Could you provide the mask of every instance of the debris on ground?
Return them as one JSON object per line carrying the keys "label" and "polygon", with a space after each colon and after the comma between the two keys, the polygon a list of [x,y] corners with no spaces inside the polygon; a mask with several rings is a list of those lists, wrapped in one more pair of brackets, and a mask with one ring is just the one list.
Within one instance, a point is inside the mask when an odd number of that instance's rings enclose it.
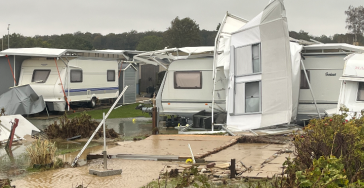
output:
{"label": "debris on ground", "polygon": [[[80,135],[82,139],[83,138],[89,138],[93,133],[96,129],[99,124],[100,123],[96,121],[91,118],[91,116],[84,112],[81,115],[71,119],[68,118],[66,114],[63,116],[59,118],[60,122],[59,125],[56,121],[52,124],[47,127],[44,131],[49,139],[51,139],[60,138],[65,139],[73,137]],[[119,137],[118,133],[113,130],[115,129],[106,129],[106,137],[109,138],[117,138]],[[99,139],[97,138],[103,137],[103,131],[101,128],[96,134],[93,139]]]}

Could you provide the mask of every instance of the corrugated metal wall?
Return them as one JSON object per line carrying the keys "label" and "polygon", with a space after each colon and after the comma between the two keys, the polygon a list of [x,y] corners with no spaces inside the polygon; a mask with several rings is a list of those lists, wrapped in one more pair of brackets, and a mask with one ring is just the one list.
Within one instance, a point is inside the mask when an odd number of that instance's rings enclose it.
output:
{"label": "corrugated metal wall", "polygon": [[[130,86],[128,88],[121,99],[120,98],[119,104],[123,104],[134,103],[136,102],[136,82],[137,72],[134,68],[130,66],[129,68],[125,70],[120,73],[119,82],[119,92],[123,92],[122,91],[126,85]],[[125,77],[125,81],[124,79]]]}

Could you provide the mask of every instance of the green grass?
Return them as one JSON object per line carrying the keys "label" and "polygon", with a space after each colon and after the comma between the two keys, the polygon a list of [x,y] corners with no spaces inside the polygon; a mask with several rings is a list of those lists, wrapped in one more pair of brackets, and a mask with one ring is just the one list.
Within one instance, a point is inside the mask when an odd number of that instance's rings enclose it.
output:
{"label": "green grass", "polygon": [[[123,106],[113,110],[109,116],[108,119],[113,118],[123,118],[142,117],[150,117],[148,113],[142,113],[142,111],[141,110],[137,110],[134,108],[140,104],[138,103],[133,104],[123,105]],[[104,111],[106,115],[107,111],[108,113],[109,107],[108,109],[90,110],[85,112],[88,114],[94,119],[102,119],[103,113]],[[73,118],[80,115],[82,113],[80,112],[75,112],[77,113],[68,114],[69,119],[70,118]]]}
{"label": "green grass", "polygon": [[[74,144],[70,147],[72,148],[67,148],[63,146],[59,146],[58,144],[58,148],[56,152],[56,155],[61,155],[74,152],[79,151],[83,148],[85,143],[82,142],[81,144]],[[91,143],[86,147],[88,148],[96,146],[102,145],[102,143],[93,142],[89,142]],[[68,144],[63,144],[66,145]]]}

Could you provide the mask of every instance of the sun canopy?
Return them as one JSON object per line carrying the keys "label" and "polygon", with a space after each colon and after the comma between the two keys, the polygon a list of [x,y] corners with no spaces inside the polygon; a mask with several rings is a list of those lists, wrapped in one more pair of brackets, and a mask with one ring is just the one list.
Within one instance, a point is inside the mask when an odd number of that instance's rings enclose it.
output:
{"label": "sun canopy", "polygon": [[7,92],[1,95],[0,96],[0,109],[4,108],[5,110],[5,114],[7,115],[24,114],[33,114],[38,113],[44,110],[45,106],[45,103],[42,96],[38,96],[34,91],[29,85],[22,85],[24,86],[20,86],[12,88]]}
{"label": "sun canopy", "polygon": [[70,57],[68,56],[79,57],[104,58],[115,59],[125,60],[129,60],[128,54],[135,55],[143,52],[142,51],[128,50],[82,50],[66,49],[44,48],[34,47],[36,48],[11,48],[0,52],[0,55],[10,55],[19,56],[42,57],[61,57],[65,56]]}

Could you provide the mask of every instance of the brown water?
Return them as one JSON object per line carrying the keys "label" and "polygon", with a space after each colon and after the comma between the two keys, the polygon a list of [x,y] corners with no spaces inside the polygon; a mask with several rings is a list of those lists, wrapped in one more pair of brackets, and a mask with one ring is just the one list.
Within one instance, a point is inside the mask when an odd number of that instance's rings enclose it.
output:
{"label": "brown water", "polygon": [[108,160],[108,167],[114,169],[123,169],[122,174],[108,177],[99,177],[89,174],[89,169],[102,169],[101,160],[95,160],[86,166],[75,168],[67,168],[26,175],[28,176],[21,178],[13,179],[12,185],[19,187],[32,187],[36,188],[45,187],[63,187],[67,188],[74,187],[81,184],[88,185],[88,188],[111,187],[129,188],[138,187],[145,185],[154,179],[158,178],[159,173],[168,163],[156,161],[122,160],[124,159],[112,159]]}

